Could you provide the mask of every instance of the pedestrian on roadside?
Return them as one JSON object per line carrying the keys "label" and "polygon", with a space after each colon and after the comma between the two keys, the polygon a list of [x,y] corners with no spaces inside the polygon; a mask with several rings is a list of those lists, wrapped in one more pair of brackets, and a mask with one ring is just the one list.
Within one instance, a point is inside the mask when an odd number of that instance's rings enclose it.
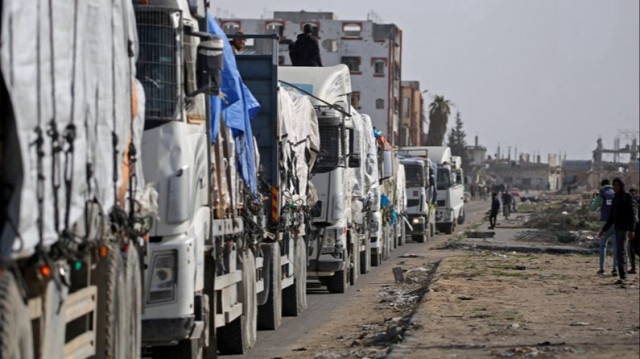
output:
{"label": "pedestrian on roadside", "polygon": [[[589,205],[589,209],[593,211],[600,209],[600,216],[601,228],[605,224],[611,212],[611,207],[615,192],[608,179],[601,180],[601,187],[598,193],[594,193],[593,198]],[[612,244],[613,258],[612,275],[617,277],[617,262],[616,251],[617,251],[615,226],[614,226],[608,230],[603,237],[599,239],[599,269],[597,273],[599,275],[603,275],[605,266],[607,251],[607,246],[610,239]]]}
{"label": "pedestrian on roadside", "polygon": [[629,192],[633,198],[636,202],[638,210],[638,216],[634,233],[636,234],[633,239],[629,241],[629,253],[630,267],[629,274],[636,274],[636,263],[635,258],[636,256],[640,257],[640,197],[638,194],[637,187],[631,185]]}
{"label": "pedestrian on roadside", "polygon": [[322,67],[323,65],[320,56],[320,52],[318,40],[313,37],[312,32],[312,28],[310,24],[305,24],[303,28],[303,33],[298,35],[296,41],[289,48],[289,54],[293,66],[315,66]]}
{"label": "pedestrian on roadside", "polygon": [[497,198],[497,193],[493,192],[491,196],[492,197],[491,208],[489,218],[490,225],[489,229],[494,229],[496,224],[497,217],[499,210],[500,206],[500,202]]}
{"label": "pedestrian on roadside", "polygon": [[618,265],[618,270],[620,279],[615,283],[625,285],[627,278],[626,263],[627,259],[625,242],[634,238],[635,234],[635,230],[638,218],[638,204],[624,188],[624,182],[619,178],[614,178],[613,185],[615,195],[612,201],[611,212],[607,221],[600,232],[599,237],[603,237],[605,232],[615,225],[617,250],[616,253]]}
{"label": "pedestrian on roadside", "polygon": [[505,189],[502,195],[502,199],[503,215],[506,220],[509,216],[512,203],[512,197],[506,189]]}

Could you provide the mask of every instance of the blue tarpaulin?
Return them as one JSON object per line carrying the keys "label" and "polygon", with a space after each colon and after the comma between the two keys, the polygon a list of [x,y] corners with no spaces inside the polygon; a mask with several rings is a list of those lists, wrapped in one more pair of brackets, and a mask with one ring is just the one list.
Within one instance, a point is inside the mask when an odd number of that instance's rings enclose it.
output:
{"label": "blue tarpaulin", "polygon": [[253,194],[257,194],[257,179],[255,171],[255,156],[251,122],[260,108],[259,103],[243,82],[237,67],[233,51],[226,35],[211,15],[208,15],[208,23],[209,33],[222,37],[224,45],[224,67],[222,73],[221,96],[211,96],[212,138],[214,142],[220,128],[220,114],[224,117],[226,125],[233,129],[238,157],[238,162],[243,180]]}

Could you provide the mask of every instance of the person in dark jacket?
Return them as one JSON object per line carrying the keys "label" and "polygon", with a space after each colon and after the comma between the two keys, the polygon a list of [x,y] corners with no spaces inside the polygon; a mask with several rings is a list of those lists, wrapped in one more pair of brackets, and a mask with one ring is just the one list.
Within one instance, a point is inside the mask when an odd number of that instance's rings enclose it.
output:
{"label": "person in dark jacket", "polygon": [[616,253],[618,265],[618,271],[620,278],[616,283],[625,285],[627,277],[627,258],[625,242],[634,238],[636,225],[638,218],[638,207],[636,202],[629,193],[625,192],[623,181],[619,178],[613,179],[613,186],[615,193],[612,203],[611,212],[607,221],[600,232],[598,237],[602,238],[604,234],[611,226],[615,225],[617,247]]}
{"label": "person in dark jacket", "polygon": [[500,202],[497,197],[497,195],[494,191],[491,196],[492,197],[491,208],[489,218],[490,225],[489,229],[494,229],[496,224],[497,216],[499,212],[500,206]]}
{"label": "person in dark jacket", "polygon": [[[610,215],[613,198],[615,196],[615,192],[608,179],[603,179],[601,183],[601,187],[598,193],[595,194],[588,208],[593,211],[600,209],[600,218],[601,226],[604,226]],[[615,237],[615,228],[611,227],[599,241],[599,269],[597,273],[599,275],[603,275],[605,266],[608,240],[611,240],[613,251],[613,260],[612,275],[616,277],[618,273],[617,266],[617,256],[616,258],[617,247]]]}
{"label": "person in dark jacket", "polygon": [[294,66],[313,66],[322,67],[323,65],[320,56],[320,51],[318,42],[312,35],[312,28],[310,24],[305,24],[303,28],[303,34],[299,34],[294,44],[290,45],[289,52],[290,50],[290,57],[291,61]]}

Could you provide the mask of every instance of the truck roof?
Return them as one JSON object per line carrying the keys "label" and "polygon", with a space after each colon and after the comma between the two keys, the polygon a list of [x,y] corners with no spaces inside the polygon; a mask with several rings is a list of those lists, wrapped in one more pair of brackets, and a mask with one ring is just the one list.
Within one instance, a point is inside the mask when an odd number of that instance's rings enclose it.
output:
{"label": "truck roof", "polygon": [[[279,79],[292,84],[331,104],[337,104],[342,103],[343,108],[347,108],[347,99],[346,95],[352,92],[350,73],[348,67],[343,64],[327,67],[280,66],[278,69],[278,75]],[[312,99],[313,105],[322,105],[324,104],[316,99]]]}
{"label": "truck roof", "polygon": [[443,164],[451,161],[451,149],[447,146],[427,146],[429,159],[430,159],[437,164]]}

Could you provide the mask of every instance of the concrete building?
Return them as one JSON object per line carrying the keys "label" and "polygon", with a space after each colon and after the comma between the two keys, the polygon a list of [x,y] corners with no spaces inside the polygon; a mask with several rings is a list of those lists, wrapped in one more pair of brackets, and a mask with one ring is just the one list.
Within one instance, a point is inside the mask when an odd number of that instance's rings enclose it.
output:
{"label": "concrete building", "polygon": [[423,95],[420,89],[420,83],[417,81],[401,81],[401,88],[400,113],[399,146],[423,146],[423,136],[426,131],[424,127],[423,117],[424,101]]}
{"label": "concrete building", "polygon": [[[226,34],[233,34],[240,30],[247,34],[277,33],[280,37],[279,58],[280,65],[291,65],[288,52],[289,44],[293,43],[305,24],[311,24],[313,34],[319,41],[322,61],[324,66],[331,66],[345,63],[350,69],[352,77],[352,102],[358,110],[371,116],[373,124],[377,129],[383,131],[392,144],[398,144],[399,132],[402,50],[402,32],[395,24],[379,24],[369,20],[339,20],[333,12],[274,12],[273,19],[218,19]],[[262,44],[248,40],[245,51],[255,51],[260,53]]]}

